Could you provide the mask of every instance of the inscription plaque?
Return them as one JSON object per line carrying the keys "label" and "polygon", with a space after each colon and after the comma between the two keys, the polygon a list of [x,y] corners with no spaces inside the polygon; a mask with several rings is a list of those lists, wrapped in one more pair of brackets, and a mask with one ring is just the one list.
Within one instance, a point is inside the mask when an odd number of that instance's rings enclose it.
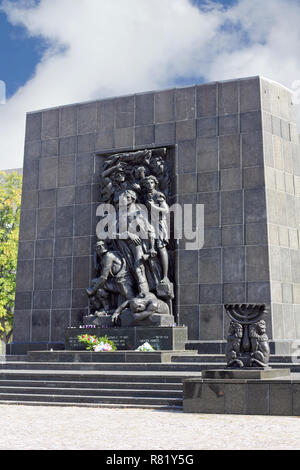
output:
{"label": "inscription plaque", "polygon": [[66,329],[65,348],[67,350],[85,350],[85,347],[78,340],[77,336],[83,334],[88,334],[99,337],[106,336],[113,341],[118,351],[119,350],[135,350],[145,342],[149,342],[157,351],[170,350],[184,350],[187,339],[187,327],[160,327],[156,328],[142,327],[132,327],[130,328],[70,328]]}

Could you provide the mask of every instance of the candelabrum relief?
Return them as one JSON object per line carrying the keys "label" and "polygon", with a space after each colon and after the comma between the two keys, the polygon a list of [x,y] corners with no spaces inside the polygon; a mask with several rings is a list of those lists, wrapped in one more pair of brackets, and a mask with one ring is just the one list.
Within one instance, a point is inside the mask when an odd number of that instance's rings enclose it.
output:
{"label": "candelabrum relief", "polygon": [[99,211],[101,218],[97,228],[97,242],[94,255],[96,276],[91,285],[86,291],[89,298],[91,313],[99,317],[110,317],[112,324],[118,326],[142,324],[171,325],[174,321],[172,314],[173,285],[169,277],[170,270],[168,249],[169,241],[169,210],[168,199],[170,182],[166,156],[166,148],[151,150],[144,150],[112,155],[105,161],[100,178]]}
{"label": "candelabrum relief", "polygon": [[266,332],[266,323],[263,317],[267,312],[266,305],[240,304],[242,305],[225,305],[225,308],[231,320],[228,334],[226,351],[227,367],[233,368],[254,367],[267,367],[268,365],[270,354],[269,341]]}

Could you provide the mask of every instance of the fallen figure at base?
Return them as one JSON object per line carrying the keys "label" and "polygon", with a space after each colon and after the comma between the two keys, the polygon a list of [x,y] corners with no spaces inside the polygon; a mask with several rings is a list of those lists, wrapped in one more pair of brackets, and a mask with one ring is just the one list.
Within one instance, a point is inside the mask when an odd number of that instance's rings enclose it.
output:
{"label": "fallen figure at base", "polygon": [[167,303],[157,298],[154,294],[149,292],[150,293],[142,293],[130,300],[127,300],[120,305],[115,311],[112,317],[112,321],[114,325],[119,326],[120,322],[120,315],[124,312],[131,314],[132,318],[132,322],[139,322],[149,318],[154,314],[165,315],[170,315],[169,307],[168,307]]}

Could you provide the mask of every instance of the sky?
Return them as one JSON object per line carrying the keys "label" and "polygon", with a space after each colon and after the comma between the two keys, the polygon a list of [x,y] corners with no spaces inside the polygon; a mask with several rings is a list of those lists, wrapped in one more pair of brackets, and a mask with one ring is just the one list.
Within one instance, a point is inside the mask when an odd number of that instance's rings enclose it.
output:
{"label": "sky", "polygon": [[[226,0],[221,1],[187,0],[0,0],[0,80],[6,84],[6,101],[4,105],[0,95],[0,169],[22,168],[26,112],[79,102],[146,91],[259,75],[272,79],[290,88],[295,88],[295,82],[300,88],[300,27],[300,0]],[[3,86],[0,81],[0,93]]]}

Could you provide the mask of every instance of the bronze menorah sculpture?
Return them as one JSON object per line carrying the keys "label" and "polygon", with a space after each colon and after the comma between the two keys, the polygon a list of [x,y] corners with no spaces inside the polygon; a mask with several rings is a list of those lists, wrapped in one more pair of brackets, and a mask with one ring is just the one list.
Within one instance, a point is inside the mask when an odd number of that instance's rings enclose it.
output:
{"label": "bronze menorah sculpture", "polygon": [[240,304],[230,305],[226,304],[225,308],[231,320],[228,334],[226,351],[227,367],[230,368],[255,367],[267,367],[269,362],[270,352],[268,341],[268,337],[266,333],[266,323],[263,317],[267,312],[266,305],[250,304]]}

